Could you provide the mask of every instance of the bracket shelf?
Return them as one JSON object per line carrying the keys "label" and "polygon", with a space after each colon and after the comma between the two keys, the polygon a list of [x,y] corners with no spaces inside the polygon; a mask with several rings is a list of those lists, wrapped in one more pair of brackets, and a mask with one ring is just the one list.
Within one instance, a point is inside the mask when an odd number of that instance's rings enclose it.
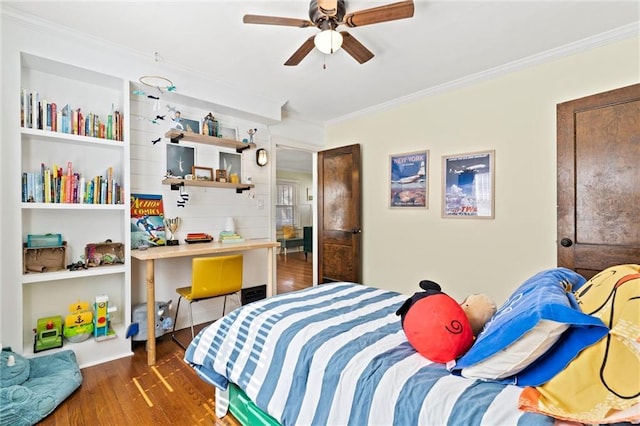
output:
{"label": "bracket shelf", "polygon": [[161,182],[165,185],[171,185],[171,190],[179,190],[180,186],[208,187],[219,188],[232,189],[236,189],[236,193],[241,193],[254,187],[256,185],[250,184],[238,184],[226,182],[220,182],[201,180],[188,180],[176,178],[166,178]]}
{"label": "bracket shelf", "polygon": [[224,138],[216,137],[175,129],[171,129],[165,133],[165,137],[170,139],[172,143],[177,143],[181,140],[210,145],[218,146],[235,149],[238,154],[247,149],[252,149],[257,146],[253,143],[246,143]]}

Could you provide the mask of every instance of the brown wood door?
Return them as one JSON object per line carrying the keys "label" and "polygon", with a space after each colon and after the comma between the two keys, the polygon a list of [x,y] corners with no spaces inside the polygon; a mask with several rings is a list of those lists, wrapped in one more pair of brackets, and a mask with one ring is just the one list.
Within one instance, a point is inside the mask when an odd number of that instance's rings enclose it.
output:
{"label": "brown wood door", "polygon": [[617,264],[640,263],[640,84],[630,86],[559,104],[557,108],[557,178],[558,212],[557,223],[558,265],[572,269],[588,278],[605,268]]}
{"label": "brown wood door", "polygon": [[318,283],[325,283],[339,281],[361,282],[361,188],[360,179],[361,175],[360,152],[359,144],[342,147],[318,152]]}

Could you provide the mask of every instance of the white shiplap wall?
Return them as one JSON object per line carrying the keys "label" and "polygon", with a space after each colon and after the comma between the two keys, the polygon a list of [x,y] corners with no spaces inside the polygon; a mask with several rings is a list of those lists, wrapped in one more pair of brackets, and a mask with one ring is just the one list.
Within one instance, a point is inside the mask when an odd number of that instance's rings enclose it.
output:
{"label": "white shiplap wall", "polygon": [[[166,146],[171,142],[163,135],[171,127],[173,114],[169,106],[181,112],[181,117],[200,121],[209,111],[225,126],[238,128],[239,139],[250,137],[246,133],[249,128],[259,128],[253,139],[258,147],[270,148],[269,131],[265,126],[234,117],[217,114],[214,108],[204,110],[201,102],[191,106],[188,98],[172,93],[160,93],[155,89],[141,87],[148,94],[161,97],[156,110],[156,101],[143,95],[134,95],[133,90],[141,88],[136,84],[131,83],[131,192],[159,194],[163,196],[165,217],[180,217],[182,221],[176,237],[183,243],[188,232],[207,232],[216,238],[224,228],[226,220],[230,216],[234,218],[236,232],[247,239],[269,238],[271,234],[270,213],[270,165],[259,167],[255,161],[255,149],[245,150],[242,155],[241,179],[251,176],[255,189],[238,194],[234,189],[185,187],[190,197],[185,207],[178,207],[179,191],[171,190],[169,185],[162,185],[162,179],[166,171]],[[176,287],[190,285],[191,258],[157,260],[155,267],[156,299],[163,301],[172,300],[177,303]],[[267,283],[267,259],[265,250],[244,253],[244,288]],[[182,145],[195,146],[195,164],[204,167],[219,168],[219,152],[236,152],[231,149],[181,141]],[[216,319],[222,314],[222,299],[193,304],[194,322],[199,323]],[[132,300],[134,304],[145,301],[145,279],[144,264],[135,260],[132,266]],[[188,325],[187,310],[181,307],[177,327],[182,328]],[[227,312],[237,306],[236,298],[229,298],[227,305]],[[165,120],[151,121],[158,115],[165,115]],[[160,137],[160,142],[152,143]]]}

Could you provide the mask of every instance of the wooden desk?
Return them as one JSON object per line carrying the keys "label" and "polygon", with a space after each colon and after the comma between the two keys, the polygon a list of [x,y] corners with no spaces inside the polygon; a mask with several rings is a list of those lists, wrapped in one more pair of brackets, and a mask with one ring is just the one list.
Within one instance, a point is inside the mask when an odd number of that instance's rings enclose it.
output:
{"label": "wooden desk", "polygon": [[221,254],[231,252],[239,252],[260,249],[267,249],[268,266],[267,277],[267,298],[275,294],[273,278],[273,248],[279,247],[281,243],[265,240],[251,240],[241,243],[233,243],[223,244],[219,242],[188,244],[184,243],[176,246],[153,247],[146,250],[135,249],[131,251],[131,258],[146,262],[146,286],[147,308],[147,330],[148,338],[147,343],[148,365],[155,365],[156,361],[155,316],[155,288],[154,263],[156,259],[161,259],[204,255]]}

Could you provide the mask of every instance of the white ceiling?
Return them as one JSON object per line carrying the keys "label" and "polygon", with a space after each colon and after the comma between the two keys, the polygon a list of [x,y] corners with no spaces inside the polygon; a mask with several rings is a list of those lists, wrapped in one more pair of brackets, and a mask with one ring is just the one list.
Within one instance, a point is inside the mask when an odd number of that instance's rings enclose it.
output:
{"label": "white ceiling", "polygon": [[[158,52],[164,60],[209,75],[211,79],[284,103],[283,115],[322,125],[421,92],[427,91],[525,59],[608,32],[637,31],[640,18],[640,1],[526,1],[514,0],[492,1],[438,1],[416,0],[413,18],[355,28],[339,27],[355,37],[376,55],[362,66],[342,50],[326,57],[315,49],[296,67],[282,65],[307,38],[319,31],[315,27],[305,28],[242,24],[243,14],[257,14],[308,19],[309,2],[305,0],[283,1],[60,1],[1,1],[4,6],[54,22],[59,25],[119,44],[148,55]],[[393,2],[346,0],[347,13]]]}

